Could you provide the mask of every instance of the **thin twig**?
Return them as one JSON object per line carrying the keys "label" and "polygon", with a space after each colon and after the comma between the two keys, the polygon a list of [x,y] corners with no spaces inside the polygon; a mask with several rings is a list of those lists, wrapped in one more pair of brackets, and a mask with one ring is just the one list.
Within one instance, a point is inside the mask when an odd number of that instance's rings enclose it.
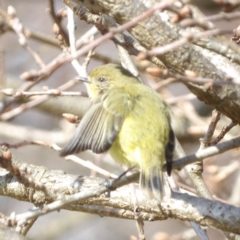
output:
{"label": "thin twig", "polygon": [[52,17],[54,21],[58,26],[60,33],[64,40],[67,45],[69,46],[69,40],[67,35],[64,29],[61,24],[61,18],[58,17],[55,12],[54,0],[49,0],[49,12]]}
{"label": "thin twig", "polygon": [[[49,96],[40,96],[42,97],[37,97],[37,98],[27,103],[21,104],[20,106],[13,109],[8,112],[4,113],[0,116],[0,119],[4,121],[8,120],[20,114],[28,109],[29,109],[49,99]],[[74,79],[73,79],[58,87],[58,88],[60,91],[65,90],[75,85],[78,82]]]}
{"label": "thin twig", "polygon": [[32,55],[36,62],[41,68],[45,67],[45,64],[37,52],[32,49],[28,43],[28,42],[23,32],[23,27],[20,21],[17,17],[16,14],[16,10],[11,6],[9,6],[8,9],[9,21],[8,21],[13,30],[15,31],[18,36],[19,40],[19,44],[23,47]]}
{"label": "thin twig", "polygon": [[229,132],[233,127],[237,125],[236,123],[232,122],[228,125],[225,125],[220,133],[213,141],[208,144],[208,146],[212,146],[217,144],[223,139],[227,132]]}
{"label": "thin twig", "polygon": [[220,119],[221,113],[216,110],[213,110],[212,113],[211,123],[209,125],[207,132],[204,137],[205,138],[201,139],[200,144],[200,149],[207,148],[205,147],[209,146],[209,144],[216,128],[217,124]]}
{"label": "thin twig", "polygon": [[56,96],[79,96],[88,97],[88,94],[85,92],[75,92],[65,91],[61,91],[58,89],[51,89],[44,91],[30,91],[32,92],[24,91],[16,91],[13,89],[2,89],[4,90],[0,90],[0,92],[1,92],[8,96],[17,97],[23,96],[28,97],[41,95]]}
{"label": "thin twig", "polygon": [[180,158],[175,161],[173,161],[173,168],[176,169],[180,170],[181,169],[188,164],[194,163],[195,162],[200,161],[204,159],[209,157],[214,156],[232,149],[240,147],[240,137],[236,137],[236,138],[230,140],[222,143],[220,143],[214,146],[208,147],[204,149],[197,152],[197,153],[186,156],[187,157]]}

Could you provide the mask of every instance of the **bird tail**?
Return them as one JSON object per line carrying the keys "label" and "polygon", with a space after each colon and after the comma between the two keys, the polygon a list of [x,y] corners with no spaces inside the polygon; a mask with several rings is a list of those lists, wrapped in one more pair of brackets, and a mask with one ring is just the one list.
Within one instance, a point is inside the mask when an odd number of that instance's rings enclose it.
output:
{"label": "bird tail", "polygon": [[140,184],[141,190],[145,195],[147,198],[151,199],[155,199],[160,202],[161,202],[164,195],[164,182],[162,169],[161,169],[158,167],[153,167],[147,171],[141,171],[140,176]]}

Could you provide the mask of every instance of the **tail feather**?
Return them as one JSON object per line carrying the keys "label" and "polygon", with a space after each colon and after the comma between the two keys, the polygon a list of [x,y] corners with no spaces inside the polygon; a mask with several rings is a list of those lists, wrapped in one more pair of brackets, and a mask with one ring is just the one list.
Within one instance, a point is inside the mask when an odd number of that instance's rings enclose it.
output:
{"label": "tail feather", "polygon": [[[164,184],[163,171],[161,167],[155,166],[148,169],[144,171],[141,171],[140,179],[140,183],[141,189],[146,196],[150,199],[157,199],[160,203],[165,193],[164,190]],[[171,174],[172,166],[172,162],[174,153],[175,145],[175,136],[173,131],[171,127],[169,133],[169,139],[165,149],[166,169],[169,177]]]}
{"label": "tail feather", "polygon": [[147,198],[151,199],[155,199],[159,201],[159,203],[162,199],[164,195],[163,182],[163,174],[161,169],[157,167],[152,167],[147,175],[145,172],[141,171],[140,180],[140,184],[142,192],[146,195]]}

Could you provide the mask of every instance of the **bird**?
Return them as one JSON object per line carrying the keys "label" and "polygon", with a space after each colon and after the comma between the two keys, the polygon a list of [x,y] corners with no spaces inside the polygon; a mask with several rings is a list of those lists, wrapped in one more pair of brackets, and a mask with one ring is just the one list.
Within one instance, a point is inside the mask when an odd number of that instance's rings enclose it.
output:
{"label": "bird", "polygon": [[95,153],[103,153],[108,151],[114,160],[125,166],[129,167],[136,166],[140,172],[140,187],[144,195],[149,199],[155,199],[161,203],[164,193],[164,189],[163,166],[166,162],[166,169],[169,176],[171,175],[173,157],[175,145],[175,136],[171,124],[171,111],[168,105],[158,93],[151,88],[142,83],[127,70],[119,65],[110,63],[98,67],[92,70],[87,78],[82,78],[86,85],[89,96],[91,98],[92,104],[78,125],[73,136],[64,148],[60,151],[60,156],[64,156],[81,152],[87,150],[91,150]]}

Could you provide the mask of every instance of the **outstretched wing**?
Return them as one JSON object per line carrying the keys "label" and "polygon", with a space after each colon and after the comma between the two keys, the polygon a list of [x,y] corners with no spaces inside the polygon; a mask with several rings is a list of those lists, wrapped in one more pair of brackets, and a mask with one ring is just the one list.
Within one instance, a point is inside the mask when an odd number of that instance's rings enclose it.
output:
{"label": "outstretched wing", "polygon": [[[95,153],[101,153],[109,150],[114,141],[115,140],[124,120],[127,115],[133,104],[130,100],[130,95],[125,92],[118,89],[112,89],[100,97],[95,100],[92,105],[83,118],[75,131],[73,136],[67,145],[60,153],[61,156],[65,156],[71,154],[90,149]],[[114,98],[114,101],[109,100]]]}

